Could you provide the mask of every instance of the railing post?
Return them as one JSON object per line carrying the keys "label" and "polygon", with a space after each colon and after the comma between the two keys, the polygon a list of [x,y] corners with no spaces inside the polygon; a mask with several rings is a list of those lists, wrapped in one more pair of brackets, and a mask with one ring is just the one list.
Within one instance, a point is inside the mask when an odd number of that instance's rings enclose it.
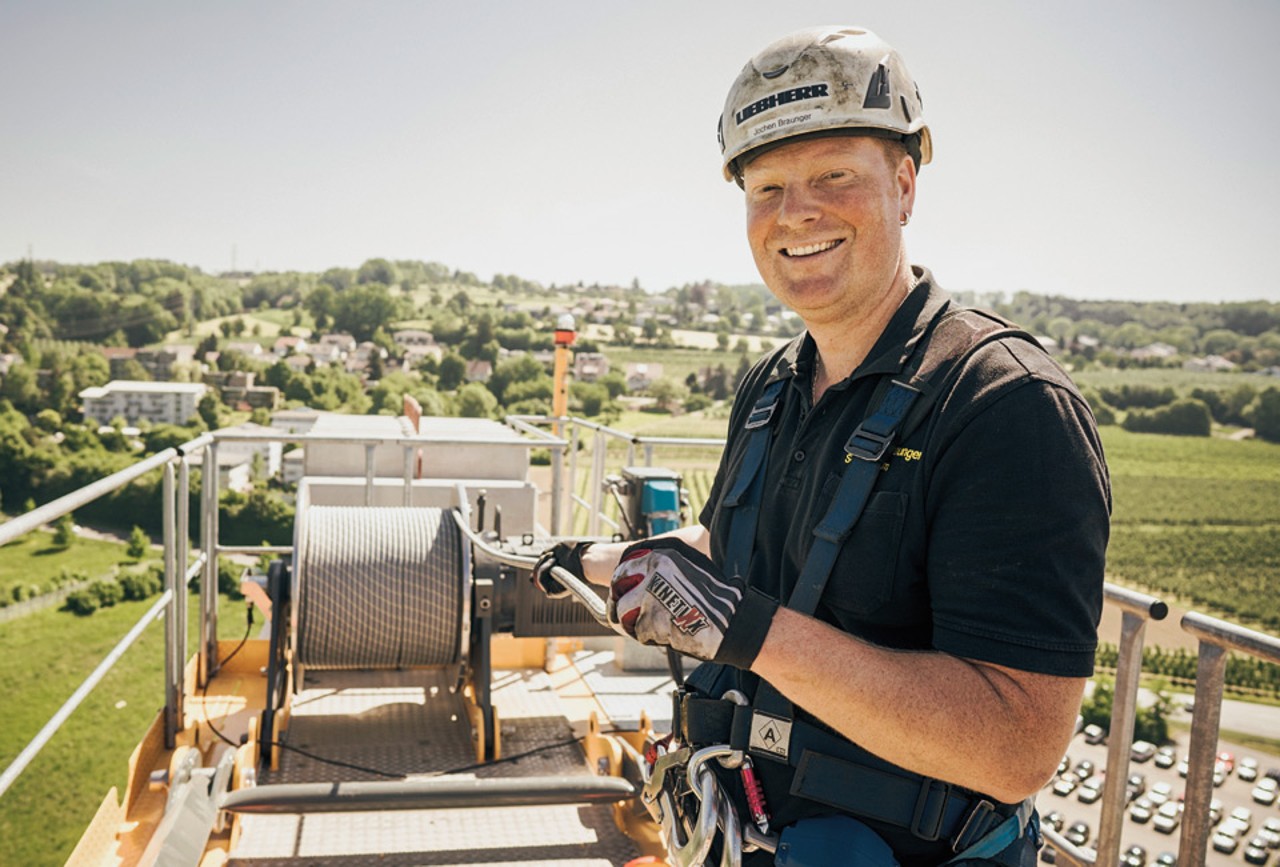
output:
{"label": "railing post", "polygon": [[602,506],[604,469],[606,464],[607,442],[606,436],[603,431],[597,430],[594,439],[592,475],[590,482],[591,488],[590,508],[588,534],[594,536],[599,534],[601,506]]}
{"label": "railing post", "polygon": [[1098,867],[1114,867],[1118,864],[1126,794],[1127,769],[1130,761],[1142,661],[1143,639],[1147,619],[1126,609],[1122,614],[1121,634],[1118,653],[1111,720],[1108,738],[1107,768],[1110,772],[1103,793],[1098,838],[1100,842],[1095,862]]}
{"label": "railing post", "polygon": [[627,459],[625,466],[631,467],[635,466],[636,450],[636,443],[634,439],[631,439],[628,443]]}
{"label": "railing post", "polygon": [[563,472],[562,466],[564,457],[563,446],[554,445],[550,447],[552,475],[551,508],[551,534],[558,537],[561,533],[562,517],[563,482],[562,478]]}
{"label": "railing post", "polygon": [[1196,677],[1195,702],[1188,753],[1189,772],[1187,777],[1185,806],[1178,852],[1179,867],[1204,867],[1211,828],[1210,806],[1213,792],[1213,776],[1216,759],[1227,656],[1226,649],[1201,638]]}
{"label": "railing post", "polygon": [[200,637],[199,687],[206,687],[218,665],[217,648],[217,614],[219,535],[219,479],[217,459],[217,444],[216,440],[206,448],[204,464],[203,491],[206,495],[205,506],[205,550],[207,555],[201,584],[200,607],[201,614]]}
{"label": "railing post", "polygon": [[364,505],[367,507],[373,506],[375,469],[375,452],[376,444],[372,443],[365,444],[365,500]]}
{"label": "railing post", "polygon": [[649,467],[653,467],[654,444],[647,442],[644,445],[644,466]]}
{"label": "railing post", "polygon": [[572,523],[575,512],[575,502],[574,497],[578,494],[576,485],[580,432],[580,427],[575,423],[570,425],[570,444],[568,488],[568,505],[571,524],[569,529],[571,533],[573,529]]}
{"label": "railing post", "polygon": [[188,640],[188,588],[187,579],[190,555],[190,466],[184,453],[179,458],[177,517],[177,547],[175,576],[176,580],[177,636],[178,659],[175,670],[177,719],[180,723],[183,719],[185,698],[185,676]]}
{"label": "railing post", "polygon": [[416,449],[414,445],[406,445],[404,448],[404,464],[403,479],[404,485],[402,503],[403,507],[408,507],[412,506],[412,486],[414,457]]}
{"label": "railing post", "polygon": [[176,539],[175,516],[176,507],[175,498],[174,471],[172,463],[166,463],[163,468],[163,520],[165,588],[170,594],[164,617],[165,623],[165,685],[164,736],[166,750],[175,747],[178,728],[176,677],[175,673],[181,654],[177,647],[178,617],[177,610]]}

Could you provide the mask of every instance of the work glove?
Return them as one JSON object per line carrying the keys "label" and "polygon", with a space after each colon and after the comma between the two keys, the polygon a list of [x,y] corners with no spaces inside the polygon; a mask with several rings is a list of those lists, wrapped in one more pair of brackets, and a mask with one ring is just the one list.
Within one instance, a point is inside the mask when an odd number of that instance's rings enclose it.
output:
{"label": "work glove", "polygon": [[548,597],[554,599],[570,596],[570,591],[551,575],[552,566],[560,566],[585,583],[586,581],[581,560],[583,552],[593,543],[588,541],[561,541],[542,553],[535,563],[531,575],[531,581]]}
{"label": "work glove", "polygon": [[626,549],[613,575],[607,611],[610,622],[641,643],[669,647],[702,660],[748,669],[762,646],[779,603],[745,584],[741,578],[724,576],[708,557],[677,538],[665,537],[641,541]]}

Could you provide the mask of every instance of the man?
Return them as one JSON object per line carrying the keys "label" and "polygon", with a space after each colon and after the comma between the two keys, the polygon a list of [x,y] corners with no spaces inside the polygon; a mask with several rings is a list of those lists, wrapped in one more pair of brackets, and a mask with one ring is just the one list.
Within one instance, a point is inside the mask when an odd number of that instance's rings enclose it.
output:
{"label": "man", "polygon": [[[728,96],[720,127],[725,173],[745,190],[748,240],[760,274],[773,294],[803,318],[806,334],[758,362],[741,383],[715,485],[697,524],[641,544],[561,545],[544,555],[535,573],[546,588],[552,562],[611,588],[610,614],[636,638],[709,660],[691,677],[692,697],[674,725],[705,733],[729,726],[716,701],[731,686],[750,696],[750,752],[761,777],[774,832],[832,815],[872,829],[892,850],[883,863],[936,864],[960,857],[1010,865],[1034,863],[1038,835],[1027,802],[1052,775],[1072,734],[1085,680],[1092,672],[1110,506],[1109,481],[1091,413],[1068,377],[1031,341],[975,313],[960,314],[926,269],[909,265],[902,236],[915,204],[917,172],[934,150],[917,89],[896,51],[860,28],[824,28],[797,33],[766,48],[743,69]],[[746,863],[773,863],[763,852]]]}

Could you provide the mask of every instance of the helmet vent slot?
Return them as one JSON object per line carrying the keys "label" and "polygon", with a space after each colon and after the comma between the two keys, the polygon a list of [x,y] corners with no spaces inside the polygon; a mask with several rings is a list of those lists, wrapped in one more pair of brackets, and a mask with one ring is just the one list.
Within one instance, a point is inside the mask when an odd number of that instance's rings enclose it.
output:
{"label": "helmet vent slot", "polygon": [[761,74],[765,79],[772,80],[777,78],[784,74],[789,68],[789,64],[773,70],[761,72]]}
{"label": "helmet vent slot", "polygon": [[889,56],[885,56],[879,63],[869,82],[863,108],[889,109],[892,105],[890,93]]}

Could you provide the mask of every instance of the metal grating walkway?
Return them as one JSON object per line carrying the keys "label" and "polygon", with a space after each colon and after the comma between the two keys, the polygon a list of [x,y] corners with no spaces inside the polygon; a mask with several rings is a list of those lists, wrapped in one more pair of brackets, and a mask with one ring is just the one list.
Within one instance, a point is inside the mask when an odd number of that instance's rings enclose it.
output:
{"label": "metal grating walkway", "polygon": [[[228,863],[234,867],[378,865],[382,867],[415,867],[419,865],[558,865],[562,867],[619,867],[640,854],[632,842],[616,829],[608,806],[567,806],[242,816],[240,837]],[[402,776],[429,775],[474,765],[474,750],[461,697],[449,691],[451,677],[442,671],[373,672],[308,672],[308,688],[295,698],[287,743],[314,755]],[[588,775],[590,771],[547,676],[540,672],[495,672],[492,696],[501,720],[503,756],[512,757],[534,750],[529,756],[463,772],[470,777]],[[283,752],[279,770],[266,775],[263,783],[374,780],[380,776],[349,767],[331,765],[295,752]]]}

